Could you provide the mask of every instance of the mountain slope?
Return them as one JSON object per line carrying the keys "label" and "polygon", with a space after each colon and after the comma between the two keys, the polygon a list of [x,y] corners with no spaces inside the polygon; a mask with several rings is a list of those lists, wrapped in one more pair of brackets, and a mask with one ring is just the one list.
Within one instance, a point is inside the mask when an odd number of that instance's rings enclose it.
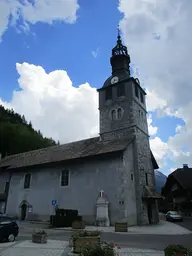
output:
{"label": "mountain slope", "polygon": [[164,185],[166,183],[167,177],[168,176],[166,176],[162,173],[159,171],[155,170],[156,187],[156,191],[159,193],[161,193],[161,189]]}
{"label": "mountain slope", "polygon": [[24,116],[21,116],[13,111],[14,110],[8,110],[4,108],[4,107],[0,105],[0,152],[2,156],[15,154],[24,152],[37,149],[51,146],[56,145],[56,143],[53,139],[44,137],[43,136],[40,131],[37,131],[33,129],[31,122],[27,122]]}

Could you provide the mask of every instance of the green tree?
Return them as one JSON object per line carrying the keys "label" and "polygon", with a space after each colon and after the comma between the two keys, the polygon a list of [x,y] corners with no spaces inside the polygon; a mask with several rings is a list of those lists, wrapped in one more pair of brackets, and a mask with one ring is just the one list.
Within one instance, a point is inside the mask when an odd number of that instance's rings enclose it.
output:
{"label": "green tree", "polygon": [[12,110],[5,109],[4,107],[0,105],[0,152],[2,156],[15,154],[29,151],[46,147],[57,145],[57,144],[52,138],[48,138],[44,137],[40,131],[38,131],[34,130],[31,122],[28,123],[25,118],[24,115],[22,116],[16,113]]}

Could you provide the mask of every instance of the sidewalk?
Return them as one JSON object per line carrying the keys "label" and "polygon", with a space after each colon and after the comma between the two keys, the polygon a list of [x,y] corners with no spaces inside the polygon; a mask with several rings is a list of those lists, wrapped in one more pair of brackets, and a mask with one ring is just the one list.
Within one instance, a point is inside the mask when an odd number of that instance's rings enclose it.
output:
{"label": "sidewalk", "polygon": [[48,239],[47,244],[36,244],[31,242],[33,241],[26,241],[18,243],[17,242],[11,243],[6,243],[0,244],[0,256],[60,256],[67,255],[69,251],[69,244],[67,241],[49,240]]}
{"label": "sidewalk", "polygon": [[[48,240],[47,244],[35,244],[30,241],[26,241],[19,243],[15,242],[13,243],[8,243],[0,244],[0,256],[67,256],[67,255],[71,256],[75,255],[71,252],[71,248],[69,248],[69,243],[67,242],[55,240]],[[117,248],[115,249],[116,255],[123,256],[163,256],[164,252],[160,251],[150,250],[145,250],[133,248]]]}
{"label": "sidewalk", "polygon": [[[155,225],[142,226],[138,226],[128,227],[128,232],[124,233],[116,233],[117,234],[145,234],[164,235],[181,235],[192,234],[192,231],[189,230],[174,223],[169,222],[161,220],[159,224]],[[85,230],[86,229],[88,231],[92,231],[96,230],[107,233],[115,233],[115,229],[114,231],[114,227],[110,226],[111,227],[102,227],[90,226],[86,226]],[[53,230],[61,230],[72,231],[72,228],[56,228]]]}
{"label": "sidewalk", "polygon": [[[115,252],[117,256],[164,256],[164,252],[162,251],[149,250],[145,250],[133,248],[123,248],[119,249],[116,249]],[[70,252],[69,251],[68,256],[76,256],[77,254],[72,253],[74,252]]]}
{"label": "sidewalk", "polygon": [[139,249],[133,248],[120,248],[122,249],[117,249],[116,251],[117,255],[122,256],[164,256],[164,252],[162,251],[148,250]]}

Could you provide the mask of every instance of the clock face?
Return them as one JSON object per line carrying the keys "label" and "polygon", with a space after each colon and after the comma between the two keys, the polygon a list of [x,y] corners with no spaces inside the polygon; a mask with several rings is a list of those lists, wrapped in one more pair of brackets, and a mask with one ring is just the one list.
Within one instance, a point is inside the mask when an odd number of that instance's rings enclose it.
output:
{"label": "clock face", "polygon": [[120,79],[116,76],[114,76],[111,80],[111,84],[114,84],[118,82],[119,80]]}

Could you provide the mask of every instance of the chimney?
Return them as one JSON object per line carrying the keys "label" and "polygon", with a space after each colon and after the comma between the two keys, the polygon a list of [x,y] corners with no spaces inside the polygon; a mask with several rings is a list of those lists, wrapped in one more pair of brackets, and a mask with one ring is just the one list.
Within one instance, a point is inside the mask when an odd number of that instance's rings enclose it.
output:
{"label": "chimney", "polygon": [[183,169],[185,169],[189,168],[188,165],[189,164],[183,164]]}

